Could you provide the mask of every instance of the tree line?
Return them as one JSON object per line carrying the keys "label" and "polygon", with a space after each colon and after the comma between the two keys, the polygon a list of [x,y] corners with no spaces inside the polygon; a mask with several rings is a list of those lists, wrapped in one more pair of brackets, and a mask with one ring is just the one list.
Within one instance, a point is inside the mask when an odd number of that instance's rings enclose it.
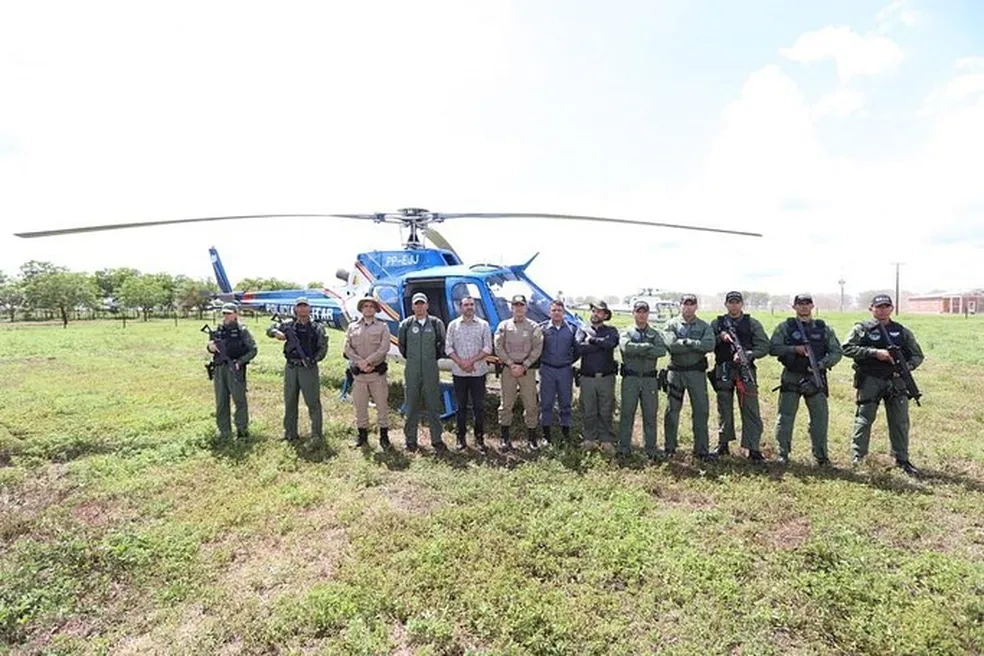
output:
{"label": "tree line", "polygon": [[[0,270],[0,311],[11,321],[60,319],[65,327],[72,318],[139,315],[145,322],[150,317],[197,314],[199,320],[212,306],[214,297],[220,291],[212,279],[194,279],[184,275],[173,275],[165,272],[145,273],[133,268],[104,268],[93,273],[72,271],[49,262],[32,260],[21,265],[16,275],[10,276]],[[297,283],[273,278],[245,278],[236,285],[236,289],[258,291],[301,288]],[[324,288],[322,281],[311,281],[307,288]]]}

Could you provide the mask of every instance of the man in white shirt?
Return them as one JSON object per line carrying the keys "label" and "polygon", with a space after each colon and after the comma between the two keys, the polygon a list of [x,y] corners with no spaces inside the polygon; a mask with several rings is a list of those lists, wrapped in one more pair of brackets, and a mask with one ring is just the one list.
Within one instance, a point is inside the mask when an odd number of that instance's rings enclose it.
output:
{"label": "man in white shirt", "polygon": [[456,400],[457,450],[463,450],[467,447],[465,438],[468,403],[470,398],[474,417],[474,430],[476,446],[483,453],[487,450],[484,441],[484,411],[488,365],[485,358],[493,353],[492,338],[489,323],[475,315],[476,300],[466,295],[461,301],[461,315],[449,324],[446,337],[446,353],[452,360],[452,374]]}

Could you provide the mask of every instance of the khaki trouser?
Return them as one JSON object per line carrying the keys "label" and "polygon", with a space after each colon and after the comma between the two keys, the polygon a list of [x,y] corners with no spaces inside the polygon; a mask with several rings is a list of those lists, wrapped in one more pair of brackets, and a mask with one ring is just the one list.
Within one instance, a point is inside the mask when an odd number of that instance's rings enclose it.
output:
{"label": "khaki trouser", "polygon": [[513,415],[513,408],[518,392],[522,400],[524,411],[524,423],[529,428],[538,428],[538,411],[536,377],[532,370],[528,370],[523,376],[515,378],[506,367],[501,376],[501,382],[502,404],[499,410],[499,423],[503,426],[511,426]]}
{"label": "khaki trouser", "polygon": [[353,398],[356,411],[357,428],[369,428],[369,404],[370,396],[376,405],[377,413],[377,423],[380,428],[388,428],[388,382],[386,374],[374,373],[355,374],[353,386]]}

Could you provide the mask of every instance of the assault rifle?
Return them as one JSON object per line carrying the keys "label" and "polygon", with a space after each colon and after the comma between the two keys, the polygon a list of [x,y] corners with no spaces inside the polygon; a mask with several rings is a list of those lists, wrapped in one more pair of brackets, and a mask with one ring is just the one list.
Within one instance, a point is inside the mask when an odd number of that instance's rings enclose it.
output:
{"label": "assault rifle", "polygon": [[[313,358],[306,353],[297,336],[292,322],[291,325],[282,330],[287,339],[288,349],[299,355],[303,367],[307,368],[311,366],[313,362]],[[281,325],[284,323],[280,315],[273,315],[271,319]]]}
{"label": "assault rifle", "polygon": [[919,399],[922,395],[915,381],[908,364],[905,359],[901,347],[892,341],[884,325],[880,321],[878,325],[883,337],[886,341],[888,351],[891,356],[896,375],[900,377],[904,383],[906,388],[907,397],[914,400],[917,405],[921,407]]}
{"label": "assault rifle", "polygon": [[751,358],[739,339],[736,331],[730,317],[725,317],[725,323],[724,327],[726,332],[730,337],[733,351],[738,357],[738,362],[739,376],[735,382],[735,386],[742,401],[748,393],[755,397],[756,391],[756,383],[751,368]]}
{"label": "assault rifle", "polygon": [[825,395],[829,394],[823,374],[819,366],[812,348],[804,326],[798,315],[795,320],[808,356],[812,377],[812,381],[818,391],[822,391]]}
{"label": "assault rifle", "polygon": [[233,375],[241,382],[245,382],[243,369],[239,366],[237,362],[228,356],[225,345],[225,341],[215,337],[215,333],[209,324],[205,324],[200,331],[209,335],[209,341],[216,343],[216,351],[213,355],[213,359],[206,363],[205,367],[209,380],[213,380],[216,367],[224,364],[228,366]]}

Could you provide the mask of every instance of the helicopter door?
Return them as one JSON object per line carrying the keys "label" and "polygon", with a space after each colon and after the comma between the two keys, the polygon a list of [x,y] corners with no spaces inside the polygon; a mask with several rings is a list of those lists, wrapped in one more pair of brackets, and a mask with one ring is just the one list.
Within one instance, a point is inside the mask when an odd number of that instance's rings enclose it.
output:
{"label": "helicopter door", "polygon": [[461,313],[461,301],[466,295],[475,299],[477,316],[487,321],[488,319],[484,303],[478,283],[472,280],[456,278],[448,278],[446,287],[448,291],[448,306],[451,314],[450,319],[457,318]]}
{"label": "helicopter door", "polygon": [[430,279],[421,279],[409,280],[404,283],[403,294],[404,316],[413,316],[412,298],[415,293],[424,293],[428,299],[428,313],[441,319],[447,325],[452,317],[449,316],[447,296],[445,290],[445,278],[434,278]]}

